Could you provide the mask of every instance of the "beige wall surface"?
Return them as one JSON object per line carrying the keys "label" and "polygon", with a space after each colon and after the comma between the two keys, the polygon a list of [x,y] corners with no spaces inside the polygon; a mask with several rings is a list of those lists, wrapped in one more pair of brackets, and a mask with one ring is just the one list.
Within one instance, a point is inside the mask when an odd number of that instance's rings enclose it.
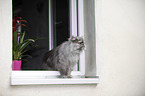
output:
{"label": "beige wall surface", "polygon": [[48,85],[14,86],[10,86],[11,66],[11,61],[12,63],[11,56],[12,49],[11,40],[12,22],[11,13],[11,0],[0,0],[0,96],[145,96],[145,90],[144,92],[145,86],[145,10],[145,0],[95,0],[96,20],[97,53],[97,58],[96,58],[98,66],[98,74],[100,77],[100,84],[96,85]]}

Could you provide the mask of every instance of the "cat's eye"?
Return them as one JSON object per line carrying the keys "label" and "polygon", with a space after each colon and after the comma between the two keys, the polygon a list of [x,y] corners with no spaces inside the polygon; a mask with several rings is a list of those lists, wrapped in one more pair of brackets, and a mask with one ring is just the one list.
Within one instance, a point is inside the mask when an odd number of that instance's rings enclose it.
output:
{"label": "cat's eye", "polygon": [[78,42],[78,44],[84,44],[84,42]]}
{"label": "cat's eye", "polygon": [[82,44],[82,42],[78,42],[78,44]]}

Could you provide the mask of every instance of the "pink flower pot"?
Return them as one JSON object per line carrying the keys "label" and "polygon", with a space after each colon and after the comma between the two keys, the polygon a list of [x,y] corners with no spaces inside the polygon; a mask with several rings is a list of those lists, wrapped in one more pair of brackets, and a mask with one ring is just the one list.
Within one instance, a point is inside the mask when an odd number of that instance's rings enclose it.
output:
{"label": "pink flower pot", "polygon": [[23,61],[14,60],[12,65],[12,69],[15,70],[21,70],[21,62]]}

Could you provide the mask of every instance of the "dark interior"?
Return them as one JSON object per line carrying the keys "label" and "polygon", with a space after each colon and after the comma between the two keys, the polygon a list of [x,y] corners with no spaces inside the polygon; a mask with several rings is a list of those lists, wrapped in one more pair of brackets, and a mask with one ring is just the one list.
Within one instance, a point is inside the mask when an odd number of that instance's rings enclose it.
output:
{"label": "dark interior", "polygon": [[[27,21],[29,23],[26,23],[26,27],[22,27],[22,32],[25,31],[26,33],[25,39],[26,38],[44,38],[39,40],[38,40],[33,44],[32,44],[33,46],[38,45],[37,47],[33,48],[31,46],[27,47],[33,49],[25,53],[32,56],[32,58],[28,57],[23,59],[26,59],[30,62],[24,61],[22,63],[22,70],[40,70],[41,68],[42,60],[44,53],[48,51],[49,49],[49,22],[49,8],[49,0],[13,0],[13,17],[14,15],[22,17],[22,19]],[[67,37],[68,39],[70,35],[69,26],[69,0],[51,0],[54,2],[52,3],[53,9],[53,27],[54,31],[53,35],[54,39],[54,47],[58,46],[58,45],[67,40]]]}

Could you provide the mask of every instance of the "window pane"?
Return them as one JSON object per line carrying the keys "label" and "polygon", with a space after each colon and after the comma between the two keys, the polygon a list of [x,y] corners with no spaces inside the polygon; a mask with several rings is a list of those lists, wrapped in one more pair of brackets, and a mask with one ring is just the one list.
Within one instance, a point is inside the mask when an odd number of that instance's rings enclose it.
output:
{"label": "window pane", "polygon": [[[25,39],[34,38],[48,38],[46,39],[37,40],[35,44],[33,46],[38,45],[38,47],[34,48],[26,53],[24,54],[32,56],[32,58],[26,57],[22,59],[26,59],[30,62],[23,61],[22,64],[22,69],[25,70],[40,70],[41,68],[42,60],[44,53],[48,51],[49,49],[50,44],[49,43],[50,39],[49,32],[49,10],[50,5],[51,5],[52,25],[51,25],[53,29],[51,38],[53,38],[52,43],[53,41],[53,47],[55,47],[67,40],[70,36],[70,28],[69,4],[69,0],[13,0],[13,17],[14,15],[22,17],[22,19],[27,21],[29,23],[26,23],[26,27],[22,27],[22,31],[24,31],[26,32]],[[51,4],[49,4],[49,1],[51,1]],[[28,50],[30,47],[29,45]]]}
{"label": "window pane", "polygon": [[[26,23],[26,27],[22,27],[22,31],[26,30],[24,31],[26,32],[25,39],[30,38],[48,38],[48,6],[48,0],[13,0],[13,15],[19,16],[23,18],[22,19],[27,21],[29,23]],[[48,41],[48,39],[44,39],[40,40],[37,40],[35,44],[36,45],[38,45],[38,47],[34,48],[26,53],[27,55],[31,55],[33,57],[31,58],[27,57],[22,59],[26,59],[30,62],[23,61],[22,66],[23,71],[25,68],[26,70],[33,69],[40,69],[41,63],[42,65],[42,60],[43,54],[47,51],[49,46]]]}
{"label": "window pane", "polygon": [[67,40],[68,37],[69,39],[70,35],[70,30],[69,25],[70,27],[69,16],[70,18],[69,13],[69,0],[50,0],[52,1],[52,5],[50,6],[53,6],[52,9],[53,10],[51,14],[53,14],[53,37],[54,35],[53,39],[54,47],[58,46],[59,45],[63,42]]}

